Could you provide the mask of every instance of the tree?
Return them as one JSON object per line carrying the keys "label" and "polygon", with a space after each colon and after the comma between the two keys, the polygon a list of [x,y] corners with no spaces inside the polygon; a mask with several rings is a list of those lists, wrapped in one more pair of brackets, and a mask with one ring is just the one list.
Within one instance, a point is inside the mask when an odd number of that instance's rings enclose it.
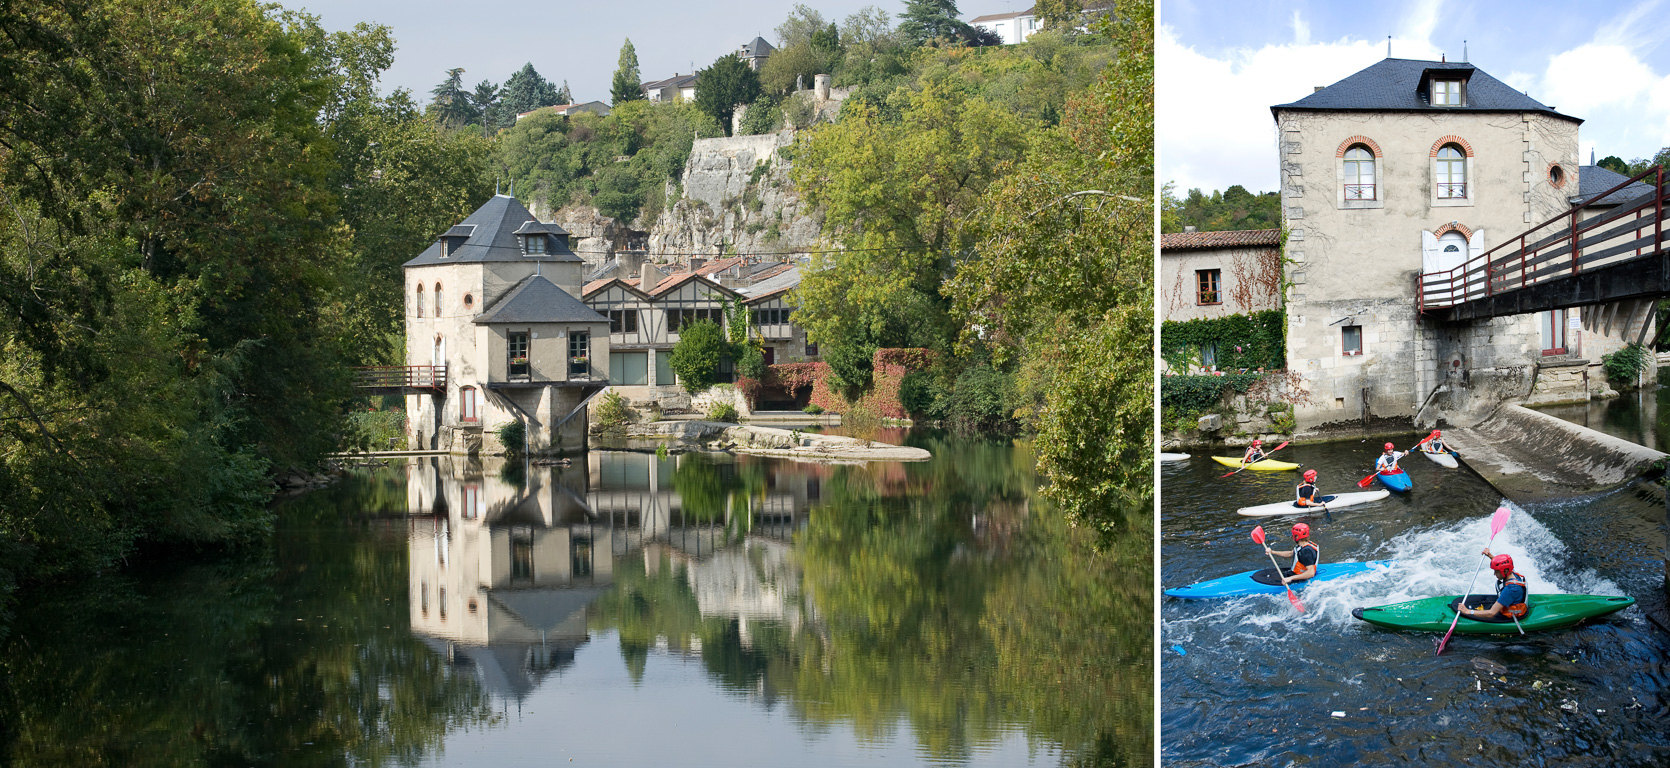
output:
{"label": "tree", "polygon": [[814,75],[829,72],[828,59],[806,43],[801,43],[779,50],[766,60],[759,70],[758,77],[761,88],[765,93],[778,97],[796,90],[797,85],[804,88],[812,88]]}
{"label": "tree", "polygon": [[701,320],[682,325],[678,328],[679,340],[670,354],[669,363],[683,388],[690,394],[696,394],[706,390],[715,382],[720,361],[725,351],[726,344],[719,325],[707,320]]}
{"label": "tree", "polygon": [[471,102],[474,109],[479,115],[484,135],[490,137],[503,120],[501,100],[504,92],[500,87],[488,80],[484,80],[475,86],[474,92],[471,96]]}
{"label": "tree", "polygon": [[779,42],[779,50],[801,44],[811,45],[814,37],[824,30],[827,25],[818,11],[803,4],[797,3],[790,12],[786,20],[775,29]]}
{"label": "tree", "polygon": [[721,125],[727,136],[732,133],[731,118],[737,105],[751,103],[761,94],[762,90],[756,72],[734,54],[723,54],[713,64],[697,73],[695,104],[698,109],[712,117]]}
{"label": "tree", "polygon": [[429,108],[430,112],[444,128],[459,128],[465,126],[477,118],[478,114],[472,103],[471,94],[464,89],[462,81],[463,68],[447,69],[447,79],[430,91],[433,97]]}
{"label": "tree", "polygon": [[1596,165],[1601,168],[1604,168],[1627,176],[1632,174],[1629,173],[1629,163],[1616,156],[1607,156],[1599,161]]}
{"label": "tree", "polygon": [[1038,0],[1033,9],[1034,14],[1041,23],[1042,28],[1070,34],[1078,29],[1083,10],[1080,0]]}
{"label": "tree", "polygon": [[619,54],[618,64],[612,79],[611,90],[611,105],[618,106],[628,101],[646,98],[642,90],[638,59],[629,37],[624,42]]}
{"label": "tree", "polygon": [[900,17],[899,32],[919,44],[934,40],[950,40],[959,38],[968,26],[958,19],[959,13],[955,0],[905,0],[906,10]]}
{"label": "tree", "polygon": [[504,84],[502,103],[507,121],[514,121],[516,116],[542,107],[560,104],[558,89],[552,83],[541,76],[529,62],[522,68],[511,76]]}
{"label": "tree", "polygon": [[571,104],[575,101],[571,90],[566,80],[564,80],[562,86],[557,90],[556,101],[557,104]]}

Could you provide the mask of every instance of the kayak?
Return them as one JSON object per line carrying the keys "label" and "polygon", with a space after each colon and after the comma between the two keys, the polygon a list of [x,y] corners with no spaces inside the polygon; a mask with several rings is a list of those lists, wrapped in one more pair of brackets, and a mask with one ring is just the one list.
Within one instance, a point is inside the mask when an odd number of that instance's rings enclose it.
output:
{"label": "kayak", "polygon": [[1456,458],[1453,454],[1446,452],[1430,452],[1422,450],[1421,453],[1438,465],[1448,468],[1458,468],[1458,463]]}
{"label": "kayak", "polygon": [[1184,453],[1173,453],[1161,452],[1158,459],[1162,462],[1182,461],[1190,458],[1190,454]]}
{"label": "kayak", "polygon": [[[1296,470],[1300,465],[1296,463],[1283,462],[1270,459],[1264,459],[1244,467],[1248,469],[1258,471]],[[1212,459],[1222,465],[1238,469],[1242,467],[1241,459],[1237,457],[1227,457],[1213,456]]]}
{"label": "kayak", "polygon": [[[1316,507],[1299,507],[1296,502],[1279,502],[1237,509],[1239,515],[1256,517],[1301,514],[1322,511]],[[1346,493],[1321,497],[1330,511],[1380,500],[1391,494],[1386,489],[1367,492]]]}
{"label": "kayak", "polygon": [[[1492,620],[1477,620],[1464,616],[1456,623],[1455,632],[1462,634],[1518,634],[1520,626],[1527,632],[1567,627],[1587,619],[1607,615],[1627,608],[1636,602],[1633,597],[1572,594],[1531,594],[1527,600],[1529,610],[1516,627],[1512,619],[1504,617]],[[1447,631],[1456,616],[1453,606],[1460,600],[1458,595],[1432,597],[1384,606],[1353,609],[1353,617],[1378,626],[1400,630],[1442,632]],[[1487,607],[1495,602],[1495,594],[1468,595],[1468,605],[1472,607]]]}
{"label": "kayak", "polygon": [[1400,469],[1394,473],[1382,472],[1378,474],[1379,479],[1384,486],[1392,491],[1405,492],[1412,489],[1412,482],[1404,471]]}
{"label": "kayak", "polygon": [[[1231,597],[1258,594],[1284,594],[1286,589],[1275,574],[1276,568],[1267,568],[1262,570],[1250,571],[1164,591],[1164,595],[1185,599],[1205,599]],[[1318,574],[1311,579],[1293,584],[1292,588],[1297,591],[1309,583],[1354,575],[1376,569],[1383,571],[1391,567],[1396,561],[1384,560],[1365,562],[1331,562],[1318,565]],[[1291,570],[1283,570],[1287,574],[1291,575]]]}

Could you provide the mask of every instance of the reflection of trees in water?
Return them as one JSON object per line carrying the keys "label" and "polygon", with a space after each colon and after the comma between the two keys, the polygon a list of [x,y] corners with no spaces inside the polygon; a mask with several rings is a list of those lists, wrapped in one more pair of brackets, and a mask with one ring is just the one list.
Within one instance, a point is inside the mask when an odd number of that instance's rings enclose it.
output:
{"label": "reflection of trees in water", "polygon": [[[629,558],[617,564],[616,589],[592,605],[592,629],[618,631],[627,668],[640,680],[651,647],[695,655],[722,686],[771,706],[783,701],[800,721],[817,729],[846,725],[868,740],[887,738],[903,721],[936,759],[965,760],[983,745],[1000,741],[1018,725],[1032,738],[1064,747],[1066,761],[1079,764],[1147,764],[1152,755],[1151,583],[1148,537],[1136,536],[1101,554],[1032,495],[1032,459],[1025,443],[914,436],[911,442],[935,452],[935,462],[821,468],[821,499],[796,537],[790,567],[801,584],[778,594],[788,609],[781,620],[764,620],[741,609],[703,616],[701,570],[673,555]],[[762,560],[763,543],[748,550],[763,585],[783,578],[784,566]],[[701,494],[723,487],[725,481],[701,480]],[[679,485],[687,510],[692,500]]]}
{"label": "reflection of trees in water", "polygon": [[0,703],[0,730],[11,737],[0,763],[107,765],[415,763],[438,748],[449,731],[494,720],[489,703],[471,678],[457,675],[407,632],[406,605],[397,598],[406,590],[405,519],[340,520],[336,505],[353,497],[403,513],[407,498],[403,479],[378,476],[375,482],[344,484],[339,491],[306,495],[287,506],[273,544],[159,576],[136,572],[65,590],[19,613],[17,636],[0,657],[0,669],[10,684]]}

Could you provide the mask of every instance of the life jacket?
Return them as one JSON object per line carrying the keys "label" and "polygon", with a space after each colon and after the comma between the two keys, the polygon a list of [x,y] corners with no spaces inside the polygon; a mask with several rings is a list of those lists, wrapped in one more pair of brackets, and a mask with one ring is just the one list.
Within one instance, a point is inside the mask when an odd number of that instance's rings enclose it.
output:
{"label": "life jacket", "polygon": [[1297,490],[1297,499],[1296,503],[1300,506],[1312,506],[1318,504],[1317,499],[1317,489],[1314,483],[1302,483]]}
{"label": "life jacket", "polygon": [[1394,474],[1398,474],[1398,468],[1397,463],[1400,457],[1395,453],[1389,455],[1383,454],[1377,459],[1376,464],[1377,469],[1383,473]]}
{"label": "life jacket", "polygon": [[1316,566],[1314,565],[1307,566],[1300,561],[1299,552],[1302,548],[1308,548],[1316,554],[1318,565],[1320,562],[1319,546],[1308,539],[1307,540],[1295,546],[1294,555],[1293,576],[1305,576],[1313,572]]}
{"label": "life jacket", "polygon": [[1424,450],[1429,453],[1446,453],[1449,451],[1441,439],[1433,439],[1425,445]]}
{"label": "life jacket", "polygon": [[1244,454],[1243,464],[1250,465],[1263,460],[1267,455],[1260,449],[1250,449],[1248,454]]}
{"label": "life jacket", "polygon": [[[1516,572],[1510,572],[1508,579],[1498,580],[1498,595],[1505,586],[1511,585],[1520,587],[1527,590],[1528,596],[1528,588],[1524,577]],[[1501,613],[1506,616],[1517,618],[1523,617],[1528,611],[1528,606],[1526,602],[1519,602],[1504,607]]]}

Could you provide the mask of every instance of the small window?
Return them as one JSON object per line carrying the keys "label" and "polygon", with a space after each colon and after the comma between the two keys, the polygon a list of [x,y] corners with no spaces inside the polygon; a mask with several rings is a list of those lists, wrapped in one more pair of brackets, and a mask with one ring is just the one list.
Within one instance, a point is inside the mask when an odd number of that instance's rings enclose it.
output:
{"label": "small window", "polygon": [[507,332],[507,373],[514,378],[527,378],[530,372],[529,361],[529,335],[527,331],[519,332]]}
{"label": "small window", "polygon": [[468,310],[473,308],[473,296],[470,294],[465,294],[463,301],[464,307]]}
{"label": "small window", "polygon": [[1216,305],[1222,303],[1220,286],[1221,280],[1221,270],[1214,269],[1210,270],[1197,270],[1197,305]]}
{"label": "small window", "polygon": [[609,310],[608,315],[610,322],[610,333],[638,333],[638,310]]}
{"label": "small window", "polygon": [[1558,164],[1550,166],[1548,174],[1549,181],[1554,187],[1559,188],[1563,187],[1565,180],[1565,175],[1562,168]]}
{"label": "small window", "polygon": [[1451,243],[1444,246],[1442,250],[1445,253],[1460,253],[1460,246],[1454,243]]}
{"label": "small window", "polygon": [[1201,367],[1206,368],[1212,368],[1216,366],[1217,362],[1217,347],[1216,342],[1205,342],[1200,348]]}
{"label": "small window", "polygon": [[1537,315],[1541,345],[1541,352],[1542,356],[1563,355],[1567,353],[1566,336],[1568,318],[1566,309],[1538,312]]}
{"label": "small window", "polygon": [[425,311],[425,299],[424,286],[420,283],[416,289],[416,309],[415,316],[419,318],[424,317]]}
{"label": "small window", "polygon": [[1432,106],[1462,106],[1462,82],[1457,80],[1435,80],[1432,84]]}
{"label": "small window", "polygon": [[1466,157],[1459,147],[1453,144],[1447,144],[1438,151],[1436,163],[1437,197],[1441,199],[1467,199],[1466,170]]}
{"label": "small window", "polygon": [[461,420],[467,422],[474,422],[478,421],[477,407],[476,388],[467,386],[460,389],[460,396]]}
{"label": "small window", "polygon": [[434,316],[438,318],[442,316],[443,308],[442,291],[442,287],[441,283],[437,282],[434,288]]}
{"label": "small window", "polygon": [[1345,176],[1344,197],[1347,201],[1358,200],[1376,200],[1375,171],[1375,157],[1364,145],[1353,145],[1344,155]]}
{"label": "small window", "polygon": [[1359,355],[1363,354],[1361,327],[1353,325],[1342,327],[1342,348],[1343,354],[1348,356]]}
{"label": "small window", "polygon": [[527,254],[533,255],[544,254],[547,252],[546,245],[546,238],[542,235],[530,235],[525,237],[525,250]]}
{"label": "small window", "polygon": [[809,357],[817,357],[819,354],[817,343],[808,341],[805,346],[805,354]]}
{"label": "small window", "polygon": [[570,331],[568,339],[569,357],[568,375],[572,377],[584,377],[590,374],[589,347],[589,333],[585,331]]}

